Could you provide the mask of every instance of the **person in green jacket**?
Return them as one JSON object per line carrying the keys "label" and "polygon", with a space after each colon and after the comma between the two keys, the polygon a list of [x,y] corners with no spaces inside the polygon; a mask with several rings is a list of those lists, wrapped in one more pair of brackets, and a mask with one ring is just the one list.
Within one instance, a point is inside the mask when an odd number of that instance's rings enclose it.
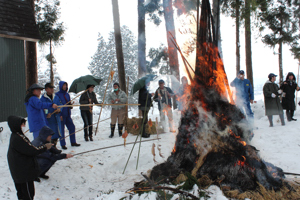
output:
{"label": "person in green jacket", "polygon": [[[80,106],[81,116],[83,120],[84,124],[84,135],[85,141],[93,141],[93,106]],[[87,91],[81,94],[79,101],[80,104],[98,104],[97,97],[96,99],[96,94],[93,92],[94,90],[95,85],[87,85]],[[89,134],[88,132],[89,129]]]}
{"label": "person in green jacket", "polygon": [[120,104],[126,104],[127,100],[127,96],[125,92],[120,89],[120,85],[118,83],[114,83],[113,85],[114,91],[109,94],[108,97],[108,103],[114,104],[113,106],[112,104],[111,119],[111,135],[108,137],[111,138],[114,136],[115,125],[118,120],[118,126],[119,136],[122,136],[123,125],[123,121],[126,113],[125,105],[117,105]]}
{"label": "person in green jacket", "polygon": [[276,83],[275,85],[276,77],[277,75],[270,73],[268,76],[269,80],[264,84],[263,89],[264,98],[265,108],[265,113],[269,120],[270,126],[271,127],[273,127],[273,115],[279,115],[281,122],[282,126],[286,125],[285,124],[284,118],[283,115],[283,109],[279,98],[282,93],[282,89],[281,91]]}

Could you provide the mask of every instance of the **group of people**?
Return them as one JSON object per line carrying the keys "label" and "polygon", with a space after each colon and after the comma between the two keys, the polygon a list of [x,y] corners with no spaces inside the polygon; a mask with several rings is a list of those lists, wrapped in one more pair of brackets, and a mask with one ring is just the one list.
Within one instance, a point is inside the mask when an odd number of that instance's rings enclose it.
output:
{"label": "group of people", "polygon": [[[273,115],[279,115],[281,123],[284,127],[285,123],[283,110],[286,110],[286,117],[287,121],[294,121],[298,120],[294,118],[295,104],[295,91],[300,89],[297,84],[295,75],[291,72],[289,72],[286,77],[285,81],[279,86],[275,83],[277,75],[270,73],[266,82],[263,87],[263,91],[265,107],[265,113],[268,118],[270,127],[273,127]],[[230,85],[236,88],[236,99],[235,103],[245,115],[249,121],[253,123],[253,113],[251,109],[250,103],[253,104],[254,98],[254,94],[252,86],[249,80],[245,78],[245,74],[243,70],[240,70],[236,78],[232,81]]]}

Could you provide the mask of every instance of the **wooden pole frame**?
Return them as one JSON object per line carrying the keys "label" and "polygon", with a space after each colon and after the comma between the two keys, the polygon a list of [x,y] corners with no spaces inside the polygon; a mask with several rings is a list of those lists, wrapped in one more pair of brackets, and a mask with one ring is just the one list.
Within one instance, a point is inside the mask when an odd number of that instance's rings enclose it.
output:
{"label": "wooden pole frame", "polygon": [[[103,98],[103,99],[102,103],[104,103],[107,91],[108,86],[113,77],[111,76],[113,76],[111,72],[112,72],[114,61],[111,66],[110,73],[110,75],[108,77],[107,83],[105,91]],[[99,123],[103,108],[103,107],[102,105],[98,119],[97,126],[96,125],[95,135],[97,134]]]}

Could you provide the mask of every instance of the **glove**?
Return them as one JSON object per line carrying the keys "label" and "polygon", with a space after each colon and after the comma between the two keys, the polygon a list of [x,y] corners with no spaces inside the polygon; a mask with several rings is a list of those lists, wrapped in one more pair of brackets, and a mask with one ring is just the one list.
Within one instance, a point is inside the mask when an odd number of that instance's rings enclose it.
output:
{"label": "glove", "polygon": [[278,90],[278,94],[282,94],[282,90]]}
{"label": "glove", "polygon": [[271,95],[272,98],[275,98],[276,96],[273,92]]}

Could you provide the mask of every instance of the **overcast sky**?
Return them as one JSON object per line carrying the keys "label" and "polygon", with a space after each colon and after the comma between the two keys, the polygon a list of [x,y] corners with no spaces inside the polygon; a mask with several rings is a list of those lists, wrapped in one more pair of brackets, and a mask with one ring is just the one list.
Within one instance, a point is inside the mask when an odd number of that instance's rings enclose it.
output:
{"label": "overcast sky", "polygon": [[[97,39],[99,31],[106,39],[109,32],[113,30],[113,21],[111,0],[84,0],[84,4],[82,0],[63,0],[61,3],[61,19],[66,27],[65,38],[63,45],[59,47],[55,47],[55,56],[57,60],[57,68],[62,80],[69,82],[70,85],[74,79],[82,75],[91,74],[87,68],[91,59],[97,48]],[[271,72],[279,74],[278,63],[278,55],[273,54],[274,50],[267,47],[262,43],[260,38],[256,38],[257,34],[253,30],[252,41],[252,61],[253,67],[254,85],[260,88],[267,79],[268,74]],[[235,30],[234,21],[228,17],[222,17],[221,22],[221,30],[223,57],[225,68],[230,82],[236,77],[235,68],[236,64],[235,51]],[[127,25],[137,37],[137,0],[119,0],[120,19],[121,25]],[[166,43],[166,35],[164,22],[158,28],[147,20],[146,25],[146,34],[147,50],[150,47],[158,47],[160,43]],[[283,50],[283,65],[284,75],[291,71],[297,74],[298,66],[298,62],[294,60],[286,45]],[[245,58],[244,31],[242,26],[240,34],[241,42],[241,69],[245,69]],[[177,36],[182,42],[182,37],[178,31]],[[277,52],[277,46],[274,52]]]}

